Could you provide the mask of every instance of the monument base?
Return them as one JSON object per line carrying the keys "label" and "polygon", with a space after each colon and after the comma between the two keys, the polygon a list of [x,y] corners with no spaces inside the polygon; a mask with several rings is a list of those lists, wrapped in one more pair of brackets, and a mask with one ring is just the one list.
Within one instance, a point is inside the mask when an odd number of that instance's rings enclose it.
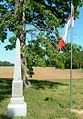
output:
{"label": "monument base", "polygon": [[8,117],[21,116],[26,116],[27,114],[27,104],[25,102],[20,104],[16,104],[12,103],[14,104],[9,103],[7,109],[7,115]]}

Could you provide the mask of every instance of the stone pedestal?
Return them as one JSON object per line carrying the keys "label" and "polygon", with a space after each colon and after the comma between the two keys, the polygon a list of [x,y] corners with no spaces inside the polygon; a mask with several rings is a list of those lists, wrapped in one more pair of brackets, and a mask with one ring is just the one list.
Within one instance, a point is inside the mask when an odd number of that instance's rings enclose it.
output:
{"label": "stone pedestal", "polygon": [[23,94],[23,84],[22,80],[17,80],[19,81],[13,81],[12,84],[12,98],[10,99],[10,103],[8,104],[7,111],[7,115],[8,117],[19,116],[26,116],[27,112],[27,105],[24,101],[24,98],[22,92]]}
{"label": "stone pedestal", "polygon": [[26,103],[24,101],[23,104],[18,103],[20,104],[17,104],[13,103],[15,104],[9,103],[7,110],[7,113],[8,117],[21,116],[26,116],[26,112],[27,114],[26,109]]}
{"label": "stone pedestal", "polygon": [[16,60],[14,68],[14,78],[12,82],[12,97],[11,97],[9,105],[8,103],[7,111],[7,115],[8,117],[21,116],[26,116],[27,114],[27,105],[24,100],[23,91],[23,82],[21,78],[21,65],[20,50],[20,43],[19,39],[17,39],[16,44]]}

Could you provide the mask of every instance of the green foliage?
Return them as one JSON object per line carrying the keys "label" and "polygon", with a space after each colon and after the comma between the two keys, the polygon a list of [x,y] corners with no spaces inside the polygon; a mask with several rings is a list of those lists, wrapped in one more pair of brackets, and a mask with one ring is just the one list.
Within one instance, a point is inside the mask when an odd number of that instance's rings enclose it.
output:
{"label": "green foliage", "polygon": [[[66,68],[64,66],[65,64],[64,55],[60,54],[56,51],[56,44],[52,43],[55,42],[56,42],[54,38],[53,41],[49,40],[40,34],[37,38],[36,40],[29,41],[29,42],[25,49],[25,53],[27,62],[28,65],[28,63],[32,66],[44,66],[42,67],[48,66],[60,68],[64,68],[62,69]],[[55,48],[54,46],[55,44]]]}
{"label": "green foliage", "polygon": [[9,43],[11,43],[6,46],[5,47],[6,50],[10,49],[11,51],[14,47],[15,48],[16,41],[16,37],[14,36],[9,38]]}
{"label": "green foliage", "polygon": [[[48,41],[50,40],[44,38],[44,36],[40,35],[41,36],[37,36],[39,37],[35,40],[30,41],[26,47],[26,51],[25,51],[27,63],[28,65],[28,63],[32,65],[30,66],[49,66],[58,68],[65,69],[65,68],[68,69],[70,68],[70,60],[71,44],[69,43],[67,43],[63,50],[64,51],[58,52],[56,50],[56,44],[54,49],[54,45],[52,44],[55,40],[51,43],[51,41]],[[72,47],[72,51],[73,57],[72,55],[73,62],[72,67],[76,69],[79,68],[83,68],[83,50],[81,46],[75,44],[74,43]]]}
{"label": "green foliage", "polygon": [[[31,24],[33,25],[40,30],[46,30],[48,32],[58,28],[62,26],[63,26],[67,19],[69,14],[70,14],[70,0],[66,0],[68,1],[66,3],[65,0],[59,0],[61,1],[54,0],[48,1],[50,0],[39,0],[41,1],[35,0],[20,0],[20,2],[17,0],[5,0],[3,3],[3,0],[1,0],[0,5],[0,32],[0,39],[2,42],[7,38],[7,34],[6,30],[8,29],[14,33],[14,35],[20,38],[20,36],[22,33],[22,15],[23,11],[25,14],[26,24]],[[74,1],[75,13],[75,20],[78,16],[79,12],[77,8],[79,6],[80,8],[83,4],[82,0],[78,0],[80,1]],[[16,5],[17,3],[17,7]]]}
{"label": "green foliage", "polygon": [[[75,68],[83,68],[83,54],[82,56],[83,52],[83,48],[81,46],[74,44],[73,43],[72,50],[72,67]],[[69,43],[67,44],[66,44],[65,48],[63,50],[62,54],[64,55],[65,59],[65,68],[70,68],[70,56],[71,48],[71,44]]]}
{"label": "green foliage", "polygon": [[7,61],[2,61],[4,62],[0,61],[0,66],[13,66],[15,65]]}

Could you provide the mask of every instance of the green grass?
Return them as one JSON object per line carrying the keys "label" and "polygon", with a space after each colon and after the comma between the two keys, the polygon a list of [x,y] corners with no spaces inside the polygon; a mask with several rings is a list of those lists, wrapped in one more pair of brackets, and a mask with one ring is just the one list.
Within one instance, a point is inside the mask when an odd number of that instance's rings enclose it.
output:
{"label": "green grass", "polygon": [[[12,119],[80,119],[80,117],[73,113],[70,113],[69,110],[69,80],[59,80],[49,81],[41,80],[43,81],[35,80],[31,80],[32,87],[24,90],[25,101],[27,102],[27,117],[17,117]],[[0,80],[0,119],[9,119],[6,116],[7,107],[11,94],[11,80]],[[73,80],[73,84],[72,91],[73,89],[72,98],[72,108],[75,109],[79,110],[83,109],[83,79],[79,79],[77,80]]]}

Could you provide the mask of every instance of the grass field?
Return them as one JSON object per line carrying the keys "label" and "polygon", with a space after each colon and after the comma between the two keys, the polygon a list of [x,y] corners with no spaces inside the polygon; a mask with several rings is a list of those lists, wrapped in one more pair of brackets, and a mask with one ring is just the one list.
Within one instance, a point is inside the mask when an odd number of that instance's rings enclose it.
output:
{"label": "grass field", "polygon": [[[69,80],[35,80],[31,80],[32,87],[24,90],[25,101],[27,102],[27,117],[22,117],[12,118],[15,119],[83,119],[83,114],[79,114],[71,113],[69,111]],[[11,84],[12,80],[10,79],[0,79],[0,119],[8,119],[6,115],[7,111],[7,106],[9,102],[9,100],[11,96]],[[73,91],[72,108],[78,110],[82,110],[83,108],[83,79],[75,79],[77,80],[73,80],[73,88],[72,86]]]}

